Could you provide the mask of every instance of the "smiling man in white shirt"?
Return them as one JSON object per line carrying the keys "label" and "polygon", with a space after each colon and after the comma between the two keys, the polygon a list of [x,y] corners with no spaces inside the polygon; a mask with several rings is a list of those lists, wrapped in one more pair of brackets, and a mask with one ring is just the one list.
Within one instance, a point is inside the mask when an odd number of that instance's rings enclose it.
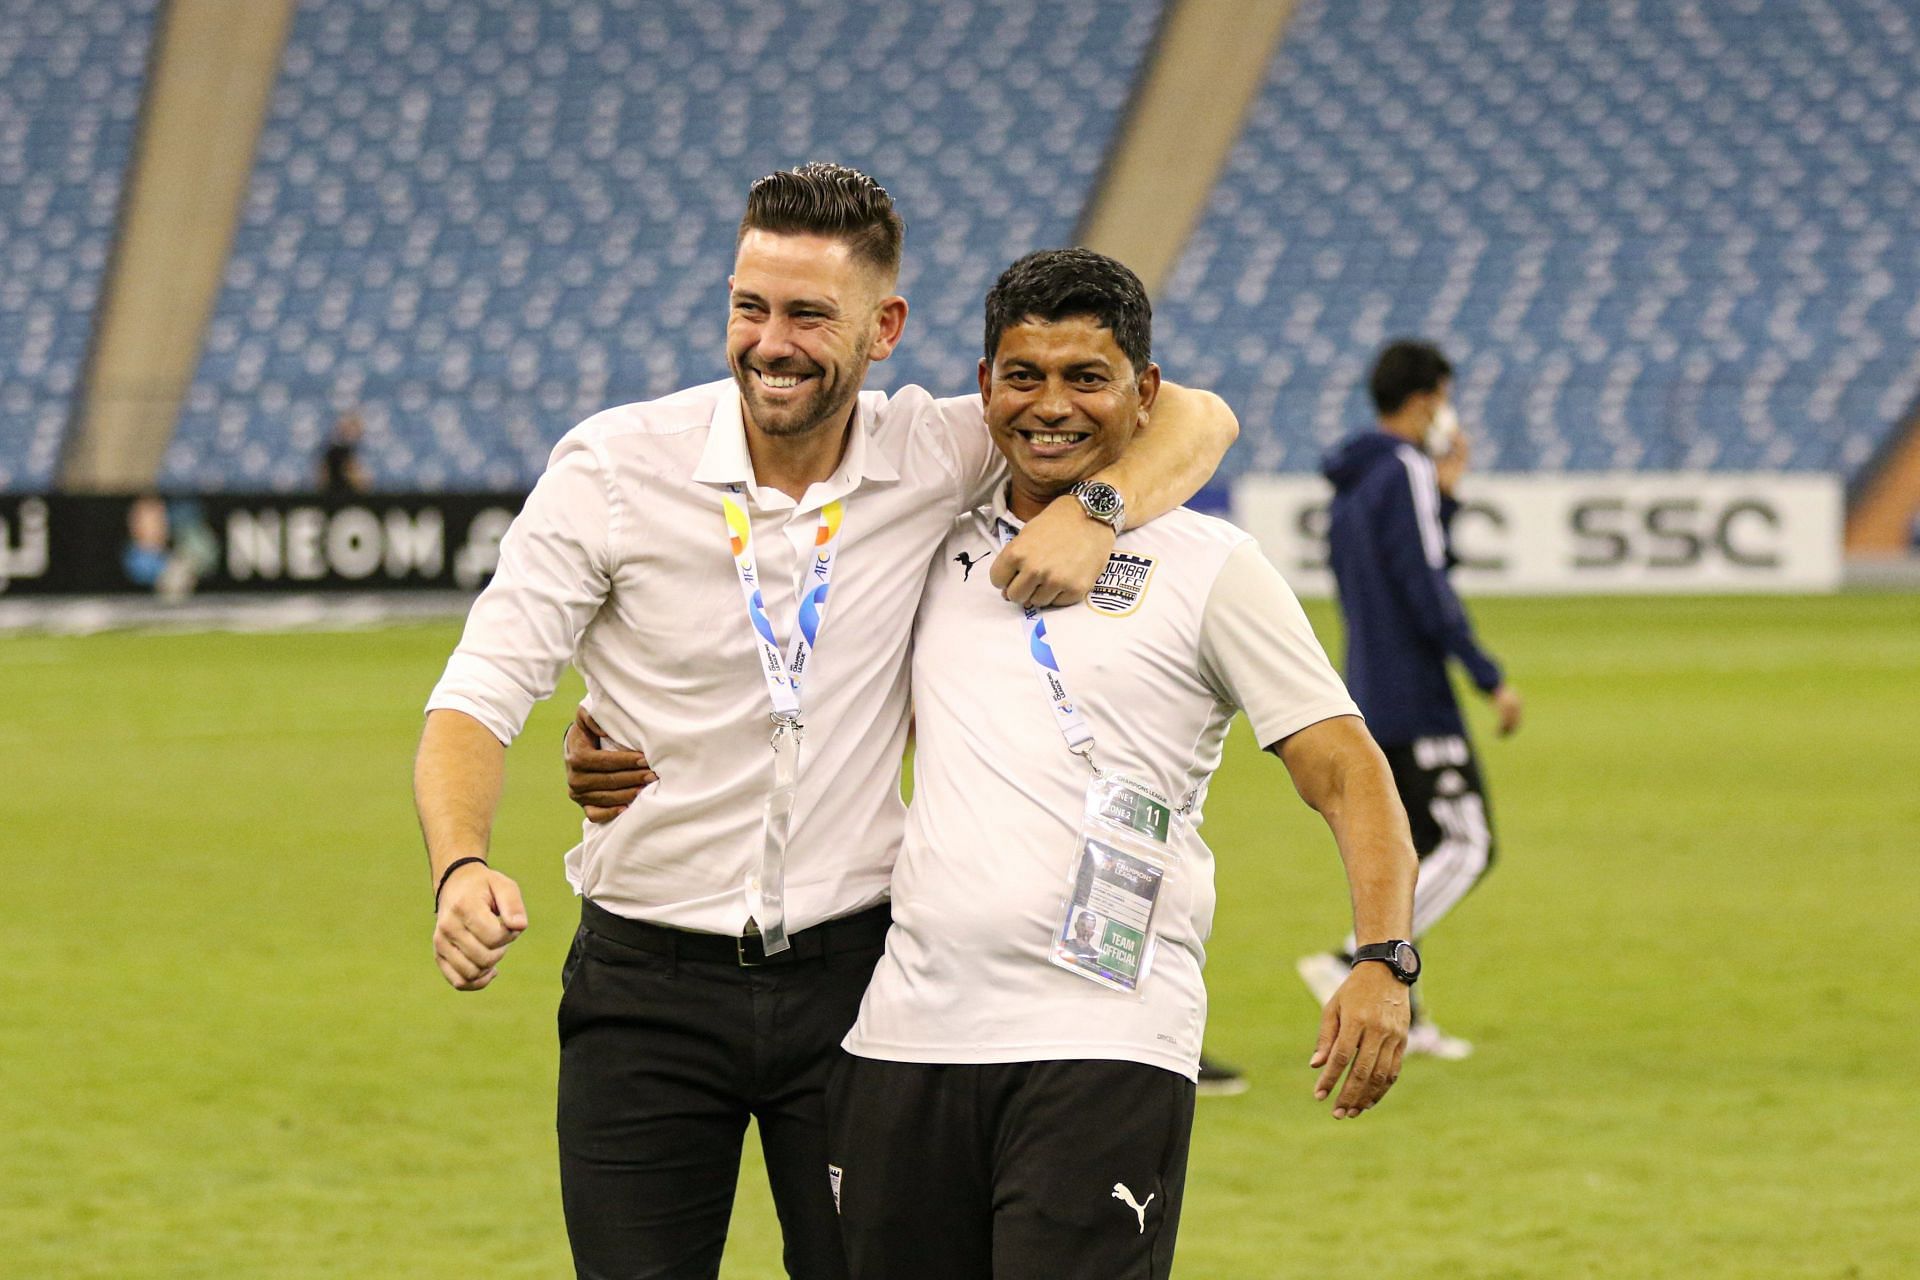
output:
{"label": "smiling man in white shirt", "polygon": [[[924,567],[957,514],[987,498],[1004,474],[974,396],[939,401],[916,387],[889,396],[860,390],[869,362],[887,357],[903,333],[908,304],[894,292],[903,228],[885,191],[852,169],[812,164],[760,180],[750,192],[730,287],[727,353],[732,379],[600,413],[567,434],[502,545],[500,565],[431,699],[414,778],[436,893],[435,960],[456,989],[484,989],[528,919],[516,883],[486,861],[505,748],[571,660],[583,673],[593,714],[613,741],[646,750],[662,779],[614,823],[588,828],[566,862],[583,914],[564,973],[558,1119],[563,1201],[580,1276],[717,1275],[747,1119],[757,1120],[792,1276],[845,1274],[825,1170],[824,1082],[888,930],[887,885],[905,822],[896,782],[907,727],[907,647]],[[1103,468],[1101,502],[1066,496],[998,555],[985,588],[1040,606],[1079,598],[1100,573],[1127,513],[1146,519],[1177,506],[1210,476],[1236,427],[1217,397],[1183,392],[1166,431]]]}
{"label": "smiling man in white shirt", "polygon": [[961,520],[934,559],[916,624],[912,670],[917,729],[914,798],[893,885],[894,923],[829,1092],[830,1153],[854,1280],[1072,1280],[1170,1273],[1207,1000],[1201,973],[1214,904],[1212,856],[1196,830],[1229,723],[1238,709],[1334,832],[1348,874],[1362,959],[1327,1006],[1312,1061],[1336,1119],[1356,1117],[1377,1103],[1398,1076],[1418,958],[1408,943],[1416,862],[1389,770],[1290,590],[1244,531],[1185,509],[1123,534],[1084,605],[1041,612],[1010,603],[969,572],[1061,496],[1159,429],[1147,296],[1124,265],[1085,250],[1051,250],[1015,262],[989,294],[980,386],[989,428],[1011,466],[1011,480],[985,508]]}

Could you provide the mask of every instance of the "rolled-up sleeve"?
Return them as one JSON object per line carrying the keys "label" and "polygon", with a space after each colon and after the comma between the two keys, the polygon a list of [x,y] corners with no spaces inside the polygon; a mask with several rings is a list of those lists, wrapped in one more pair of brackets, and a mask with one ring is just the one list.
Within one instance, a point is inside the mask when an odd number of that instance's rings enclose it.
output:
{"label": "rolled-up sleeve", "polygon": [[612,505],[604,469],[588,445],[568,438],[558,446],[548,468],[502,540],[498,568],[469,613],[463,636],[427,703],[427,710],[453,709],[474,717],[506,745],[521,731],[534,704],[552,694],[582,635],[609,592]]}

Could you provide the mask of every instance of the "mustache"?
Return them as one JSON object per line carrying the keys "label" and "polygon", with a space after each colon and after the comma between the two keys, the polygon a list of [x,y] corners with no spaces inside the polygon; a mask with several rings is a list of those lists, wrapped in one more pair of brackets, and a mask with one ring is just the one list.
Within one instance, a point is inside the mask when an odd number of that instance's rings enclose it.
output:
{"label": "mustache", "polygon": [[812,376],[820,374],[822,370],[809,362],[794,362],[783,361],[774,363],[760,362],[744,362],[747,369],[777,376]]}

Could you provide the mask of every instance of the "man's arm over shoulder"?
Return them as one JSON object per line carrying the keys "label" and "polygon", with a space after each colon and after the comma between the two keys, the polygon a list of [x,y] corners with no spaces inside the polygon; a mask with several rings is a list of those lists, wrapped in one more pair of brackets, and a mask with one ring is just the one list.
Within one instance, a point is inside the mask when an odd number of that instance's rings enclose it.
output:
{"label": "man's arm over shoulder", "polygon": [[1237,417],[1223,399],[1212,392],[1182,386],[1163,380],[1147,426],[1138,433],[1123,455],[1092,478],[1114,485],[1125,501],[1128,527],[1139,527],[1192,500],[1211,479],[1240,432]]}
{"label": "man's arm over shoulder", "polygon": [[912,418],[910,445],[925,450],[952,480],[953,513],[957,516],[987,503],[1007,478],[1007,466],[986,428],[982,398],[977,394],[936,398],[918,386],[908,386],[888,396],[883,411],[889,414],[905,413]]}
{"label": "man's arm over shoulder", "polygon": [[[1220,396],[1162,382],[1147,426],[1137,432],[1120,458],[1088,479],[1111,483],[1124,500],[1127,527],[1136,527],[1181,506],[1197,494],[1212,476],[1239,432],[1237,419]],[[1116,531],[1089,517],[1074,496],[1055,498],[996,559],[990,574],[993,584],[1018,603],[1043,606],[1075,603],[1084,598],[1106,566]]]}
{"label": "man's arm over shoulder", "polygon": [[[1162,380],[1148,428],[1139,432],[1123,456],[1091,478],[1109,483],[1121,492],[1128,514],[1127,527],[1136,527],[1191,501],[1213,476],[1240,432],[1237,416],[1219,395]],[[982,401],[978,394],[934,399],[918,387],[907,387],[888,400],[889,409],[916,414],[916,428],[956,480],[961,493],[956,515],[988,502],[1007,469],[986,428]]]}
{"label": "man's arm over shoulder", "polygon": [[551,694],[583,631],[607,596],[611,580],[611,546],[616,512],[602,461],[588,443],[570,437],[555,449],[554,459],[502,540],[497,571],[470,611],[463,636],[428,704],[429,708],[461,711],[487,727],[504,744],[518,735],[534,703]]}

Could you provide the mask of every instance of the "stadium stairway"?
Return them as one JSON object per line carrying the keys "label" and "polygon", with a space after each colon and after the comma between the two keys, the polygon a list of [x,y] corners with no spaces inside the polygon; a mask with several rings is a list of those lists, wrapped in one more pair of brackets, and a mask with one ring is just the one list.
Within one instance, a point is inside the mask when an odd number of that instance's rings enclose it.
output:
{"label": "stadium stairway", "polygon": [[383,488],[506,488],[530,483],[558,434],[596,409],[722,375],[720,289],[745,186],[756,175],[819,155],[859,165],[898,189],[910,232],[903,290],[914,300],[913,340],[872,374],[875,385],[970,386],[982,294],[1010,255],[1070,239],[1159,20],[1160,6],[958,0],[936,6],[818,5],[771,12],[747,0],[417,3],[394,0],[315,0],[300,7],[261,144],[257,168],[200,366],[160,473],[168,487],[294,489],[307,485],[323,433],[337,412],[357,406],[367,423],[366,462]]}

